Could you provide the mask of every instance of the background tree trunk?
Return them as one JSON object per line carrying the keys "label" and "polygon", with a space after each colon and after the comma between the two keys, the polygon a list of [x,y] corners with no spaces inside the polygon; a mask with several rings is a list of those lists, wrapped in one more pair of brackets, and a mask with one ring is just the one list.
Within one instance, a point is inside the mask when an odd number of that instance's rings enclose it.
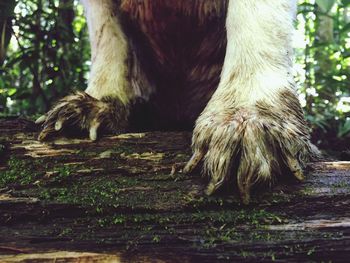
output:
{"label": "background tree trunk", "polygon": [[2,1],[0,4],[0,66],[2,66],[4,62],[6,55],[6,51],[12,35],[12,24],[11,20],[13,16],[14,9],[16,4],[16,0],[8,0],[6,1]]}

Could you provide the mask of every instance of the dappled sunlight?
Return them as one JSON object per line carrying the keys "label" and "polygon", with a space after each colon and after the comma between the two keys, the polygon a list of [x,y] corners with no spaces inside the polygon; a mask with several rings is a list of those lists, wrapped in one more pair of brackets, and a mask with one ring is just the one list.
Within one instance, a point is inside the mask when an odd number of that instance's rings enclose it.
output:
{"label": "dappled sunlight", "polygon": [[[346,170],[350,168],[350,161],[339,161],[335,162],[324,162],[324,164],[328,167],[330,167],[338,169],[344,169]],[[350,177],[350,174],[349,175]]]}
{"label": "dappled sunlight", "polygon": [[120,263],[122,262],[120,256],[116,255],[104,254],[92,253],[80,252],[60,251],[55,252],[41,253],[25,253],[17,255],[7,255],[9,256],[4,255],[1,260],[5,262],[27,262],[35,260],[35,262],[76,262],[103,262]]}
{"label": "dappled sunlight", "polygon": [[340,99],[339,104],[338,102],[337,110],[343,113],[347,113],[350,112],[350,97],[344,97]]}
{"label": "dappled sunlight", "polygon": [[349,6],[344,6],[342,1],[335,1],[299,0],[299,11],[297,17],[297,24],[295,33],[293,37],[293,45],[295,49],[295,55],[294,74],[298,84],[299,98],[301,103],[305,110],[307,119],[319,137],[317,141],[330,147],[327,142],[331,134],[337,134],[339,139],[350,133],[350,100],[349,96],[350,86],[349,75],[350,77],[350,63],[349,56],[350,36],[349,32],[350,14]]}

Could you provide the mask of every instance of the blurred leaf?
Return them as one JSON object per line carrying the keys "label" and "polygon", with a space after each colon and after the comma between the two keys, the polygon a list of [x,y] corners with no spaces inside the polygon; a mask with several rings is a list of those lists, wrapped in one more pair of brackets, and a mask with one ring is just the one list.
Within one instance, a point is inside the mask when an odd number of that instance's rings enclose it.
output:
{"label": "blurred leaf", "polygon": [[339,129],[338,135],[339,139],[340,137],[344,137],[346,135],[350,133],[350,119],[348,119]]}
{"label": "blurred leaf", "polygon": [[341,34],[348,33],[348,32],[350,29],[350,23],[347,23],[341,30],[340,32]]}
{"label": "blurred leaf", "polygon": [[8,96],[10,96],[10,97],[14,95],[17,91],[17,89],[13,88],[9,89],[8,90]]}
{"label": "blurred leaf", "polygon": [[350,5],[350,0],[343,0],[341,1],[344,6],[346,6]]}

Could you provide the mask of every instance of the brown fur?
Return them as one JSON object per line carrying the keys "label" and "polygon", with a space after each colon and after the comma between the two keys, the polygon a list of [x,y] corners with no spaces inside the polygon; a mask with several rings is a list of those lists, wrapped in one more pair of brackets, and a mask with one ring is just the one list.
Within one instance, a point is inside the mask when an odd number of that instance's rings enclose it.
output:
{"label": "brown fur", "polygon": [[182,124],[189,127],[193,126],[195,120],[210,99],[218,84],[225,54],[226,42],[225,21],[227,5],[227,1],[198,0],[192,1],[182,0],[178,1],[166,0],[145,0],[141,1],[123,0],[121,4],[126,32],[133,41],[135,49],[140,51],[137,56],[146,71],[148,76],[155,85],[157,91],[150,101],[154,108],[153,115],[161,127],[178,127]]}

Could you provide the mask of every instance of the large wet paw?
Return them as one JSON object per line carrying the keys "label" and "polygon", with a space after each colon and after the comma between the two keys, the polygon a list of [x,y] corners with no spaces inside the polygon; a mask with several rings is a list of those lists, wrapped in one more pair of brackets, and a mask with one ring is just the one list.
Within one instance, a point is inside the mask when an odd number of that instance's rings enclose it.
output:
{"label": "large wet paw", "polygon": [[107,98],[100,100],[94,98],[84,92],[78,92],[62,99],[45,115],[40,118],[35,122],[44,126],[39,136],[38,140],[45,140],[49,138],[73,129],[77,131],[87,131],[91,140],[97,140],[98,131],[101,130],[112,132],[119,132],[125,130],[127,125],[128,110],[119,100],[112,98]]}
{"label": "large wet paw", "polygon": [[280,108],[262,103],[250,108],[245,108],[216,111],[206,111],[199,117],[194,131],[192,148],[194,152],[193,156],[186,166],[184,172],[191,172],[203,159],[204,167],[204,173],[210,177],[210,182],[207,189],[207,194],[212,194],[226,182],[236,176],[237,184],[242,200],[245,204],[249,203],[251,187],[258,182],[272,183],[277,175],[287,171],[299,180],[304,180],[303,168],[310,155],[315,149],[309,140],[309,131],[303,119],[299,104],[296,100],[294,105],[290,102],[291,107]]}

